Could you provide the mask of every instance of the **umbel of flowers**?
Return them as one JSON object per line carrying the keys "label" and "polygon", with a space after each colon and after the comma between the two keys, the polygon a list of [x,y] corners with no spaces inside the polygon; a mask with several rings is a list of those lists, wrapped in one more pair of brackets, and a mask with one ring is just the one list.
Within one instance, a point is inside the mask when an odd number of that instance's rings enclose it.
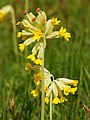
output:
{"label": "umbel of flowers", "polygon": [[42,65],[41,61],[42,57],[43,45],[44,43],[44,49],[46,46],[46,40],[53,38],[55,38],[64,37],[65,39],[65,40],[69,41],[70,36],[71,37],[70,33],[67,32],[66,28],[61,27],[59,31],[54,31],[54,27],[60,23],[61,21],[56,18],[54,18],[47,20],[47,17],[45,12],[40,10],[39,8],[37,9],[36,10],[37,14],[38,13],[37,17],[30,12],[29,15],[26,11],[26,18],[28,19],[23,19],[22,22],[18,22],[17,25],[19,26],[23,25],[24,29],[22,31],[18,32],[17,37],[21,37],[23,41],[23,43],[19,44],[19,48],[21,52],[23,52],[26,46],[30,45],[31,43],[35,42],[35,44],[31,52],[31,53],[32,54],[27,57],[36,64],[38,64]]}
{"label": "umbel of flowers", "polygon": [[[34,45],[30,53],[27,57],[27,60],[30,61],[26,63],[25,69],[28,71],[34,71],[33,77],[34,81],[36,87],[31,91],[31,94],[35,97],[39,96],[40,92],[42,92],[42,107],[41,120],[44,120],[44,102],[48,104],[49,102],[49,97],[50,99],[50,120],[52,120],[52,106],[51,108],[52,103],[55,104],[61,103],[62,102],[67,101],[67,100],[66,96],[70,94],[76,94],[74,93],[78,90],[77,89],[78,80],[72,80],[65,78],[60,78],[54,79],[54,76],[45,68],[44,67],[44,51],[46,47],[46,40],[54,38],[59,38],[63,37],[66,41],[69,41],[69,38],[71,38],[71,36],[69,32],[67,32],[66,28],[62,27],[57,31],[54,31],[54,27],[60,23],[61,21],[56,18],[54,18],[47,20],[47,18],[46,13],[39,8],[37,9],[36,10],[37,16],[33,15],[30,11],[30,13],[25,12],[26,17],[22,21],[15,24],[21,27],[22,25],[23,29],[23,30],[19,32],[18,31],[17,37],[22,39],[22,43],[18,45],[21,52],[23,52],[26,46],[28,46],[33,43],[34,43]],[[44,98],[44,94],[45,92],[45,96]],[[52,96],[53,94],[53,98]]]}
{"label": "umbel of flowers", "polygon": [[[48,105],[50,94],[53,93],[53,99],[52,103],[55,104],[57,104],[63,102],[68,101],[65,96],[70,95],[68,94],[72,94],[74,95],[77,90],[77,88],[78,80],[72,80],[65,78],[58,78],[55,80],[53,75],[45,68],[44,69],[44,81],[45,85],[44,83],[45,97],[45,101]],[[34,97],[40,96],[39,95],[42,90],[41,85],[42,78],[42,74],[41,67],[38,67],[38,69],[34,74],[33,76],[35,85],[36,85],[36,89],[32,90],[31,93]],[[31,69],[32,69],[28,66],[24,67],[27,68],[26,70],[28,69],[29,71],[28,67]],[[34,70],[36,69],[35,67],[37,66],[33,66],[33,71]]]}

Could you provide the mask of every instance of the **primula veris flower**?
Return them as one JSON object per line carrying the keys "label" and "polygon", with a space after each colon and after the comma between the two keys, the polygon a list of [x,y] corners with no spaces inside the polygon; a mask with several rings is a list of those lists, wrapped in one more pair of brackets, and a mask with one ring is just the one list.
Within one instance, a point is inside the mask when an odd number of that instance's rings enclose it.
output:
{"label": "primula veris flower", "polygon": [[38,73],[33,75],[34,79],[34,83],[37,85],[39,85],[42,78],[42,76],[41,72]]}
{"label": "primula veris flower", "polygon": [[60,101],[58,97],[55,97],[52,102],[53,104],[57,104],[61,102]]}
{"label": "primula veris flower", "polygon": [[24,44],[19,44],[19,49],[22,53],[23,52],[25,48]]}
{"label": "primula veris flower", "polygon": [[43,32],[42,34],[41,30],[39,30],[32,33],[34,34],[33,39],[34,39],[38,41],[39,41],[42,36],[43,38]]}
{"label": "primula veris flower", "polygon": [[32,60],[30,61],[35,61],[36,59],[34,55],[35,54],[32,54],[30,55],[26,58]]}
{"label": "primula veris flower", "polygon": [[39,59],[37,59],[33,62],[37,65],[41,64],[40,65],[42,66],[43,65],[42,60],[38,58]]}
{"label": "primula veris flower", "polygon": [[38,15],[36,16],[32,14],[34,13],[29,12],[31,13],[27,13],[26,11],[26,19],[24,19],[20,22],[17,23],[17,25],[21,25],[21,23],[24,27],[24,30],[21,31],[21,33],[18,33],[17,37],[22,37],[23,39],[23,36],[27,36],[24,42],[23,41],[24,46],[27,46],[34,42],[35,42],[35,44],[31,52],[36,56],[38,57],[36,58],[42,59],[43,45],[45,49],[46,45],[46,39],[57,38],[61,37],[61,36],[65,38],[68,41],[71,36],[70,33],[67,32],[65,28],[61,27],[62,28],[58,31],[54,31],[54,27],[55,25],[59,25],[59,24],[61,21],[56,18],[54,18],[47,20],[47,17],[45,12],[39,9],[37,10],[36,11]]}
{"label": "primula veris flower", "polygon": [[37,90],[32,90],[31,93],[34,97],[37,97],[39,95],[39,91]]}
{"label": "primula veris flower", "polygon": [[48,104],[49,102],[49,98],[47,97],[45,97],[45,103]]}
{"label": "primula veris flower", "polygon": [[71,92],[70,90],[71,94],[75,94],[76,90],[77,92],[77,87],[71,88]]}
{"label": "primula veris flower", "polygon": [[33,67],[30,63],[26,63],[25,68],[26,71],[29,71],[33,69]]}
{"label": "primula veris flower", "polygon": [[12,9],[13,9],[11,5],[7,5],[3,7],[0,9],[0,21],[3,21],[5,17],[8,13],[12,11]]}
{"label": "primula veris flower", "polygon": [[22,36],[22,32],[18,32],[17,36],[18,38]]}
{"label": "primula veris flower", "polygon": [[61,27],[61,29],[59,31],[60,36],[64,37],[65,39],[65,40],[69,41],[69,37],[70,39],[71,37],[70,33],[67,32],[66,28]]}
{"label": "primula veris flower", "polygon": [[61,103],[67,101],[69,101],[64,97],[62,95],[59,101]]}
{"label": "primula veris flower", "polygon": [[[44,69],[44,84],[45,98],[45,103],[48,104],[49,100],[49,98],[51,94],[52,93],[54,97],[53,98],[52,103],[55,104],[61,103],[67,101],[68,101],[65,96],[69,95],[70,93],[74,95],[77,90],[78,80],[73,80],[65,78],[60,78],[54,79],[54,77],[45,67]],[[34,75],[34,83],[37,85],[39,85],[39,91],[42,91],[41,85],[42,77],[41,72],[41,68],[40,66],[39,72],[35,74]],[[74,86],[76,87],[73,87]]]}
{"label": "primula veris flower", "polygon": [[52,25],[60,25],[58,24],[62,21],[58,20],[56,19],[58,18],[52,18],[51,21]]}

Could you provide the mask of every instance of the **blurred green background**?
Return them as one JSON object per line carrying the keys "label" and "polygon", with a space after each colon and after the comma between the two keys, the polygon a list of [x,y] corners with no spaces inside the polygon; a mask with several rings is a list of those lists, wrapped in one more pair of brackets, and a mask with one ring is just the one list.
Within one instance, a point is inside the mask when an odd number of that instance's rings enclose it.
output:
{"label": "blurred green background", "polygon": [[[89,115],[86,110],[83,110],[82,107],[83,104],[87,105],[90,109],[90,0],[29,0],[28,9],[29,7],[29,13],[30,11],[36,14],[34,10],[39,7],[47,13],[48,19],[53,17],[57,17],[62,21],[59,27],[62,26],[66,27],[69,32],[71,32],[72,37],[71,38],[70,42],[68,42],[62,39],[58,39],[47,41],[47,45],[45,53],[45,67],[56,77],[54,78],[63,77],[67,77],[71,79],[78,79],[79,81],[78,90],[75,96],[69,96],[69,101],[58,105],[53,106],[53,120],[90,120]],[[12,33],[13,31],[12,27],[11,18],[9,14],[5,17],[4,22],[0,22],[0,120],[40,120],[40,97],[38,98],[34,98],[30,93],[30,92],[34,87],[34,85],[31,76],[24,69],[26,61],[26,56],[24,51],[24,53],[20,53],[19,49],[18,51],[18,55],[14,55],[14,50]],[[13,6],[15,11],[16,21],[16,22],[21,21],[24,17],[25,5],[25,1],[23,0],[0,0],[0,9],[4,6],[9,4]],[[10,108],[10,101],[13,97],[14,101],[14,115],[11,113]],[[47,104],[45,107],[46,111],[45,112],[45,120],[49,120],[49,107]],[[16,40],[19,44],[22,41],[19,39]],[[29,46],[28,53],[29,55],[30,48]],[[17,28],[17,33],[20,29]]]}

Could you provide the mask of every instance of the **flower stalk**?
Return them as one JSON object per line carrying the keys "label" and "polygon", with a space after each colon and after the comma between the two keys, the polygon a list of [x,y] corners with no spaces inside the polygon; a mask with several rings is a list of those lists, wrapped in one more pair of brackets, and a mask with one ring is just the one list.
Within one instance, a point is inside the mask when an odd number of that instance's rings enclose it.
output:
{"label": "flower stalk", "polygon": [[11,5],[7,5],[3,7],[0,9],[0,21],[3,21],[6,15],[9,13],[11,14],[12,23],[13,31],[13,41],[14,53],[17,54],[18,53],[17,46],[16,32],[16,27],[15,14],[13,7]]}
{"label": "flower stalk", "polygon": [[44,36],[43,42],[43,46],[42,59],[42,64],[43,62],[42,69],[42,103],[41,116],[41,120],[44,120],[44,113],[45,101],[44,103],[45,98],[44,87],[44,44],[45,38]]}
{"label": "flower stalk", "polygon": [[16,26],[15,13],[13,7],[11,11],[12,20],[13,32],[13,39],[14,51],[16,55],[18,53],[17,46],[16,31]]}
{"label": "flower stalk", "polygon": [[50,120],[52,120],[52,94],[51,92],[50,99]]}

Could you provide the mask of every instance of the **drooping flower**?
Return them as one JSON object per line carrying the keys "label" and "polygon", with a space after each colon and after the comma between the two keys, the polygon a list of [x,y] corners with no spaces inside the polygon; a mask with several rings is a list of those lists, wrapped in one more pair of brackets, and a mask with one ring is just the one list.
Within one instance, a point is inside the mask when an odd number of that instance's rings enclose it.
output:
{"label": "drooping flower", "polygon": [[0,9],[0,21],[3,21],[6,15],[13,10],[12,6],[11,5],[7,5],[3,7]]}
{"label": "drooping flower", "polygon": [[34,97],[37,97],[39,95],[39,91],[37,90],[32,90],[31,93]]}
{"label": "drooping flower", "polygon": [[33,67],[30,63],[26,63],[25,68],[26,71],[29,71],[33,69]]}
{"label": "drooping flower", "polygon": [[41,72],[38,73],[33,75],[34,79],[34,83],[37,85],[39,85],[42,78],[42,76]]}
{"label": "drooping flower", "polygon": [[19,44],[19,48],[21,52],[23,52],[25,48],[24,44],[22,43],[23,44]]}

